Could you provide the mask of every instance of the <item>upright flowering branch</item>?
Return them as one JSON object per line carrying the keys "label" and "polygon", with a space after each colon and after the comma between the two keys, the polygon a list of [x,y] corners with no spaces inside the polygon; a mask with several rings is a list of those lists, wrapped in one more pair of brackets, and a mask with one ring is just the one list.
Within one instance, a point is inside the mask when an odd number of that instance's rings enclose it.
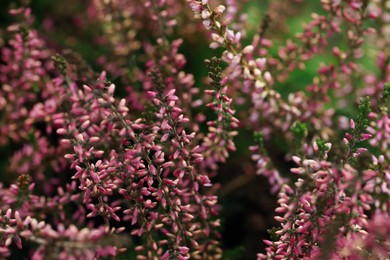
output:
{"label": "upright flowering branch", "polygon": [[368,141],[371,145],[379,148],[380,154],[384,156],[388,159],[390,158],[390,152],[387,150],[390,145],[390,138],[389,131],[390,127],[389,112],[390,88],[390,84],[385,82],[384,87],[383,95],[379,103],[379,111],[374,111],[370,113],[370,117],[372,120],[369,125],[367,129],[368,134],[372,135],[372,138]]}
{"label": "upright flowering branch", "polygon": [[[176,89],[167,89],[158,71],[150,75],[156,91],[149,91],[148,94],[157,108],[156,120],[146,121],[140,118],[133,122],[127,119],[128,111],[124,101],[117,102],[113,97],[115,86],[105,82],[104,75],[100,77],[97,85],[93,88],[85,85],[81,91],[72,82],[68,86],[73,103],[69,114],[64,115],[68,128],[59,128],[56,132],[70,136],[61,142],[73,145],[74,153],[64,156],[73,161],[72,166],[77,171],[72,178],[80,180],[80,187],[84,192],[84,202],[91,211],[87,217],[103,216],[106,227],[109,228],[111,220],[121,221],[118,212],[123,212],[125,220],[131,220],[132,226],[138,223],[139,227],[132,230],[131,234],[147,237],[148,245],[136,247],[136,251],[145,251],[145,258],[155,258],[159,256],[165,259],[172,257],[184,258],[190,254],[194,257],[209,255],[217,243],[208,237],[219,224],[218,220],[208,220],[217,213],[214,207],[216,200],[215,196],[203,194],[203,186],[208,186],[210,181],[205,173],[197,172],[195,166],[203,159],[202,155],[196,152],[197,146],[189,153],[187,147],[196,134],[187,134],[183,126],[188,120],[183,115],[180,108],[175,106],[178,97],[174,95]],[[119,201],[113,199],[114,194],[121,194],[125,200]],[[163,234],[164,238],[156,242],[157,232]],[[109,232],[119,232],[124,230],[120,228]]]}
{"label": "upright flowering branch", "polygon": [[[189,223],[181,224],[180,219],[182,215],[174,211],[170,212],[176,218],[176,223],[172,226],[175,233],[180,229],[180,240],[173,242],[172,234],[165,231],[170,238],[170,249],[164,253],[164,257],[177,254],[180,243],[191,248],[190,252],[192,257],[204,257],[221,254],[217,242],[213,237],[214,233],[217,237],[219,232],[215,229],[219,224],[218,219],[214,219],[217,214],[216,208],[216,197],[209,194],[204,187],[212,186],[206,172],[198,168],[203,158],[198,146],[192,145],[195,133],[187,134],[186,129],[191,115],[190,110],[191,96],[197,89],[193,88],[192,75],[184,73],[182,69],[186,61],[183,55],[177,52],[182,42],[180,39],[171,42],[166,38],[164,27],[173,27],[175,23],[169,23],[170,15],[157,18],[157,26],[161,29],[158,33],[162,34],[157,40],[156,46],[147,46],[146,50],[150,56],[150,60],[146,63],[148,76],[144,85],[148,95],[154,103],[156,111],[146,123],[161,135],[161,146],[165,153],[173,164],[168,167],[168,162],[163,172],[166,179],[173,173],[174,186],[183,188],[183,195],[178,193],[178,197],[183,196],[181,203],[193,204],[192,215],[196,208],[200,213],[193,215],[194,221],[198,219],[198,224],[191,226],[191,229],[199,229],[193,239],[188,238],[193,233],[186,234]],[[171,187],[167,190],[162,202],[168,205],[167,209],[175,210],[176,203],[180,203],[179,199],[171,200]],[[163,1],[158,3],[150,2],[151,8],[157,12],[165,6],[173,5],[173,2]],[[163,177],[160,181],[162,186],[165,181]]]}
{"label": "upright flowering branch", "polygon": [[[132,225],[139,223],[139,228],[131,230],[132,234],[140,236],[145,235],[149,241],[150,250],[157,245],[150,236],[154,229],[151,225],[153,221],[147,219],[149,210],[157,204],[149,199],[144,200],[143,196],[147,197],[150,193],[143,187],[143,183],[148,183],[150,188],[153,183],[153,177],[148,175],[147,167],[143,162],[143,158],[151,161],[149,157],[143,157],[149,153],[142,149],[140,142],[144,141],[142,133],[139,138],[136,131],[144,129],[145,125],[141,124],[140,120],[133,122],[126,118],[128,110],[124,100],[117,102],[113,97],[115,86],[109,83],[105,83],[105,77],[104,72],[100,77],[96,87],[83,86],[83,91],[71,82],[68,86],[73,103],[70,112],[65,114],[64,120],[69,128],[60,128],[56,132],[69,137],[61,141],[73,145],[74,153],[65,155],[67,159],[73,159],[72,167],[77,171],[72,178],[80,181],[80,189],[84,191],[83,202],[91,212],[86,216],[90,218],[100,215],[104,218],[106,232],[122,232],[124,228],[110,229],[111,218],[120,222],[119,209],[125,221],[130,219]],[[116,194],[122,196],[124,201],[111,199]],[[145,140],[151,141],[152,135]],[[152,250],[148,256],[153,257]],[[138,180],[142,183],[138,187]]]}
{"label": "upright flowering branch", "polygon": [[217,162],[224,162],[228,156],[228,151],[233,151],[236,149],[232,138],[238,133],[235,131],[231,131],[231,129],[237,128],[239,121],[234,116],[235,111],[230,107],[233,100],[226,95],[227,86],[223,85],[227,82],[227,78],[222,78],[222,68],[219,66],[220,60],[214,57],[210,60],[204,60],[209,70],[209,76],[212,80],[210,84],[213,88],[205,91],[205,93],[212,96],[212,101],[206,105],[214,110],[217,115],[217,120],[207,122],[209,132],[208,133],[200,147],[201,150],[205,159],[202,163],[204,168],[209,167],[212,169],[217,169]]}
{"label": "upright flowering branch", "polygon": [[[278,92],[271,88],[273,81],[271,74],[267,69],[267,59],[264,57],[256,58],[255,45],[257,48],[259,39],[254,39],[254,45],[249,45],[243,48],[241,46],[241,33],[232,31],[229,27],[229,21],[223,21],[222,14],[226,7],[220,5],[212,9],[207,1],[189,1],[196,18],[201,19],[206,29],[211,31],[212,47],[216,47],[221,46],[225,48],[223,55],[223,59],[228,65],[226,71],[231,89],[238,93],[244,93],[247,98],[251,100],[253,106],[248,109],[251,113],[241,114],[251,123],[246,127],[250,127],[257,131],[269,132],[276,129],[286,135],[285,139],[292,139],[287,131],[296,120],[303,121],[310,120],[316,129],[323,129],[321,136],[327,136],[332,121],[328,119],[332,112],[331,110],[328,111],[320,110],[321,106],[317,106],[310,101],[310,99],[300,93],[292,93],[289,97],[288,101],[285,101]],[[327,120],[316,120],[317,117],[325,117]],[[268,134],[263,136],[267,139],[271,137]],[[317,116],[310,116],[311,111]]]}
{"label": "upright flowering branch", "polygon": [[[382,155],[380,159],[373,157],[373,164],[368,169],[360,171],[351,166],[352,160],[356,161],[358,155],[368,150],[358,147],[359,142],[369,139],[371,135],[366,133],[371,108],[369,97],[362,99],[358,109],[358,114],[356,120],[350,120],[350,126],[353,132],[346,134],[345,142],[348,150],[340,165],[335,162],[330,162],[327,154],[330,148],[330,144],[326,144],[321,140],[316,141],[314,148],[319,158],[305,159],[294,156],[293,160],[299,167],[290,170],[299,176],[294,188],[284,184],[279,195],[279,206],[275,211],[284,214],[274,218],[281,223],[281,227],[270,231],[273,241],[266,240],[267,247],[266,254],[258,254],[260,259],[303,257],[315,258],[319,257],[328,258],[336,258],[357,255],[369,255],[376,256],[382,253],[377,249],[370,251],[364,251],[370,248],[378,248],[381,246],[369,244],[360,251],[355,251],[358,243],[368,237],[366,231],[369,227],[367,220],[367,212],[373,207],[387,210],[384,201],[378,198],[382,196],[387,197],[387,179],[380,177],[388,175],[388,167]],[[382,185],[375,192],[376,185]]]}
{"label": "upright flowering branch", "polygon": [[361,152],[361,148],[360,150],[356,148],[357,142],[366,140],[372,137],[370,134],[366,133],[366,129],[369,121],[368,116],[371,111],[371,103],[369,97],[365,97],[361,102],[360,107],[359,105],[358,115],[356,119],[356,123],[352,118],[350,122],[350,126],[352,130],[352,134],[346,133],[344,140],[345,143],[348,147],[348,151],[345,158],[342,162],[344,164],[348,164],[352,157],[356,157]]}
{"label": "upright flowering branch", "polygon": [[165,36],[157,39],[156,45],[148,45],[144,48],[148,54],[148,60],[146,64],[147,68],[145,75],[145,81],[143,82],[143,86],[146,91],[150,90],[154,86],[149,75],[158,68],[165,84],[167,89],[177,89],[177,95],[181,98],[177,101],[183,112],[187,117],[191,118],[190,107],[192,103],[192,95],[198,92],[198,89],[193,87],[194,83],[193,79],[193,75],[185,73],[184,68],[186,61],[185,57],[178,51],[183,42],[181,39],[177,39],[171,42],[167,40]]}
{"label": "upright flowering branch", "polygon": [[[29,243],[40,245],[31,252],[37,259],[41,259],[45,253],[57,258],[61,251],[63,257],[72,256],[73,249],[68,251],[66,247],[50,244],[50,240],[55,241],[59,236],[51,227],[61,224],[61,228],[67,229],[76,222],[69,221],[70,216],[79,214],[82,210],[79,204],[79,195],[75,193],[75,183],[61,183],[64,177],[59,174],[68,167],[61,155],[67,148],[58,143],[55,131],[58,127],[56,115],[60,109],[59,104],[61,93],[52,82],[51,78],[54,73],[53,65],[49,58],[51,52],[35,30],[31,28],[32,22],[31,9],[25,7],[9,11],[13,15],[21,15],[23,22],[9,26],[8,31],[11,36],[7,46],[1,49],[1,105],[1,127],[3,134],[1,143],[6,144],[10,142],[17,152],[10,158],[10,164],[5,175],[11,182],[9,188],[1,184],[0,208],[7,212],[3,218],[4,222],[1,239],[3,243],[2,254],[10,254],[9,248],[13,241],[21,248],[22,236]],[[71,241],[73,236],[78,236],[79,230],[73,228],[73,232],[60,237],[61,241]],[[85,251],[81,250],[79,255],[93,255],[96,250],[95,246],[91,247],[87,246]],[[30,226],[34,229],[35,235],[41,238],[35,240],[28,231]],[[10,220],[14,209],[17,229],[14,229],[15,220]],[[20,219],[25,219],[28,226],[20,226]],[[81,232],[89,232],[91,229],[85,229]],[[75,210],[69,214],[68,208]],[[33,218],[32,225],[27,222]],[[77,216],[74,221],[81,220]],[[79,248],[83,247],[81,240]]]}
{"label": "upright flowering branch", "polygon": [[[186,257],[190,254],[194,257],[205,257],[213,252],[218,242],[209,237],[211,233],[216,233],[215,227],[219,225],[218,220],[211,221],[211,214],[218,214],[214,208],[216,201],[216,197],[204,193],[202,186],[209,186],[209,180],[205,172],[198,172],[195,167],[202,159],[197,147],[193,148],[189,145],[196,133],[186,134],[185,124],[190,120],[184,117],[184,111],[178,105],[184,108],[189,104],[190,92],[186,88],[192,85],[191,77],[180,70],[185,63],[184,57],[176,52],[181,43],[180,39],[170,44],[165,35],[167,26],[172,27],[175,23],[166,24],[165,21],[170,18],[168,13],[162,17],[156,15],[152,12],[159,12],[168,5],[173,3],[164,1],[157,3],[152,1],[147,3],[153,16],[160,18],[155,20],[154,24],[158,29],[159,37],[155,46],[148,44],[143,45],[150,60],[146,63],[147,70],[145,74],[144,88],[155,106],[145,113],[146,118],[137,118],[138,126],[136,135],[130,134],[123,142],[125,149],[133,149],[137,146],[137,151],[134,155],[142,164],[134,162],[134,167],[144,168],[140,186],[136,186],[137,180],[130,184],[126,189],[120,187],[120,193],[125,197],[133,197],[136,205],[129,205],[125,213],[134,226],[137,222],[141,227],[133,230],[131,234],[145,235],[148,241],[147,245],[136,247],[137,252],[145,251],[145,258],[153,258]],[[157,243],[156,239],[157,233],[162,234],[163,238]],[[129,131],[128,123],[122,121],[121,125]],[[139,202],[145,200],[145,205]],[[184,98],[179,99],[178,94]],[[178,88],[181,84],[184,88]]]}
{"label": "upright flowering branch", "polygon": [[[340,225],[345,222],[349,225],[344,228],[339,226],[342,232],[338,235],[332,234],[337,237],[333,256],[346,256],[351,257],[364,256],[378,258],[382,257],[386,249],[386,245],[382,243],[383,239],[382,235],[371,231],[372,221],[376,218],[381,218],[388,215],[388,201],[389,197],[388,184],[389,165],[380,154],[378,158],[374,155],[371,155],[371,164],[361,172],[352,168],[348,171],[343,171],[342,177],[337,185],[344,202],[348,202],[348,210],[345,208],[338,208],[344,212],[344,217]],[[370,134],[365,133],[368,121],[371,121],[371,125],[375,125],[374,116],[370,112],[369,99],[365,98],[362,102],[359,108],[359,113],[357,118],[357,122],[351,121],[351,127],[354,133],[361,132],[359,141],[371,138]],[[377,110],[382,107],[386,100],[388,88],[385,83],[382,99],[373,110]],[[363,152],[367,152],[367,149],[357,148],[355,153],[352,154],[353,159]],[[366,212],[372,211],[374,207],[373,219],[368,219]],[[325,248],[322,252],[327,252]],[[360,136],[356,133],[354,136]],[[370,143],[376,143],[369,140]],[[363,120],[368,118],[370,120]],[[347,200],[343,199],[350,198]]]}
{"label": "upright flowering branch", "polygon": [[[44,86],[48,79],[48,74],[46,70],[48,66],[47,62],[49,55],[44,43],[41,39],[37,37],[37,31],[29,29],[28,24],[32,22],[31,9],[27,8],[19,8],[21,9],[12,10],[10,14],[21,16],[26,22],[22,24],[14,24],[8,28],[8,32],[14,35],[9,42],[9,48],[1,48],[1,55],[2,63],[0,67],[1,74],[0,79],[2,83],[0,105],[1,110],[4,112],[1,121],[1,143],[6,144],[9,140],[4,139],[7,137],[15,142],[22,140],[28,139],[29,130],[33,128],[34,123],[43,122],[47,123],[46,131],[51,132],[50,117],[46,112],[53,113],[56,108],[55,103],[54,90],[52,86]],[[21,86],[17,95],[12,92],[14,86]],[[44,103],[37,104],[42,95],[46,98]],[[21,126],[21,122],[26,122],[22,125]]]}
{"label": "upright flowering branch", "polygon": [[[158,107],[159,112],[156,115],[160,122],[161,126],[156,126],[156,130],[160,127],[162,144],[168,141],[171,145],[166,152],[172,161],[169,168],[175,169],[172,173],[174,177],[172,181],[173,186],[162,190],[169,193],[162,199],[163,207],[167,204],[169,209],[178,211],[172,211],[170,215],[172,219],[178,221],[173,230],[178,229],[182,239],[174,238],[178,247],[179,243],[199,249],[197,251],[190,255],[195,258],[204,258],[213,252],[212,248],[217,246],[217,241],[207,238],[213,233],[218,233],[213,230],[219,226],[218,220],[212,221],[212,215],[216,215],[217,211],[214,207],[217,201],[215,196],[202,194],[206,186],[212,186],[206,173],[198,170],[198,165],[202,162],[203,157],[198,146],[194,147],[189,153],[186,148],[194,137],[196,133],[187,134],[183,128],[188,119],[184,118],[180,108],[174,106],[178,98],[174,94],[176,90],[172,89],[167,91],[161,76],[157,71],[151,74],[152,80],[156,87],[156,91],[150,91],[149,94],[153,99],[154,104]],[[163,256],[175,255],[177,251],[177,246],[167,253]],[[176,194],[180,190],[182,191],[176,195],[183,199],[172,199],[173,194]],[[164,175],[167,179],[169,171],[166,168]],[[166,180],[160,179],[160,185],[164,185]],[[198,224],[192,223],[192,219],[199,220]],[[173,187],[177,187],[178,191],[172,190]],[[198,243],[205,243],[199,247]],[[188,227],[192,232],[186,231]],[[185,223],[180,223],[182,219]],[[216,250],[217,255],[220,252]]]}
{"label": "upright flowering branch", "polygon": [[[262,88],[266,85],[266,81],[263,76],[261,69],[259,67],[261,60],[256,61],[252,60],[250,55],[253,51],[253,46],[249,45],[241,49],[240,41],[241,39],[241,32],[236,33],[228,28],[228,25],[221,21],[221,14],[225,11],[226,7],[221,4],[212,10],[207,1],[200,1],[190,0],[190,5],[196,17],[202,19],[202,22],[206,29],[212,31],[212,37],[213,41],[212,46],[213,48],[221,46],[225,47],[224,57],[231,68],[232,73],[229,78],[233,79],[241,74],[251,79],[254,79],[256,87]],[[269,73],[265,73],[265,78],[269,78]]]}
{"label": "upright flowering branch", "polygon": [[271,159],[268,155],[266,148],[265,150],[263,134],[260,132],[255,132],[254,137],[255,141],[255,145],[251,146],[250,150],[255,153],[252,156],[252,160],[256,161],[256,173],[265,176],[268,180],[271,186],[271,192],[274,193],[278,192],[281,188],[288,180],[282,177],[279,172],[276,168]]}

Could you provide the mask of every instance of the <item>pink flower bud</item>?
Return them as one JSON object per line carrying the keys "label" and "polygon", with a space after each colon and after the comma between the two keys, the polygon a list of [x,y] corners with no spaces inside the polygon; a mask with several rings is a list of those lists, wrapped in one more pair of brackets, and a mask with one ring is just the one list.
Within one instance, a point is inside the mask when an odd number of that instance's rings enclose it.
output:
{"label": "pink flower bud", "polygon": [[225,10],[227,8],[223,5],[221,5],[217,6],[214,10],[214,13],[218,15],[222,14]]}
{"label": "pink flower bud", "polygon": [[249,45],[245,47],[242,51],[242,53],[247,54],[252,53],[254,49],[255,48],[251,45]]}
{"label": "pink flower bud", "polygon": [[62,128],[60,128],[56,130],[57,134],[62,135],[66,134],[67,133],[66,129]]}
{"label": "pink flower bud", "polygon": [[350,125],[351,129],[355,129],[355,123],[353,119],[350,119]]}
{"label": "pink flower bud", "polygon": [[364,133],[362,134],[361,135],[361,141],[363,141],[371,138],[373,136],[370,134]]}

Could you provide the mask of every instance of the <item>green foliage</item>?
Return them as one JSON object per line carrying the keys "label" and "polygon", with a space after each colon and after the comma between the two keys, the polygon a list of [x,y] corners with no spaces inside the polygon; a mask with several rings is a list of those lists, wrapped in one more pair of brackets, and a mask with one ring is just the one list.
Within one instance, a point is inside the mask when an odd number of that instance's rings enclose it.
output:
{"label": "green foliage", "polygon": [[271,242],[272,241],[278,241],[280,237],[281,236],[277,234],[277,230],[278,231],[282,228],[276,227],[271,228],[273,229],[268,229],[267,231],[270,235]]}
{"label": "green foliage", "polygon": [[54,62],[55,66],[60,73],[65,76],[66,76],[67,72],[67,64],[65,59],[62,55],[58,54],[55,55],[51,57],[51,59]]}
{"label": "green foliage", "polygon": [[254,138],[255,144],[259,145],[259,147],[263,147],[264,146],[264,142],[263,135],[261,132],[257,131],[254,134]]}
{"label": "green foliage", "polygon": [[371,99],[368,95],[360,100],[360,104],[358,110],[358,114],[356,119],[356,123],[355,128],[356,126],[354,133],[356,135],[360,134],[364,132],[369,123],[368,116],[370,114],[371,110]]}
{"label": "green foliage", "polygon": [[20,206],[24,201],[28,200],[29,190],[29,186],[31,183],[31,177],[27,174],[23,174],[18,177],[17,181],[18,189],[17,202]]}
{"label": "green foliage", "polygon": [[305,123],[302,123],[298,121],[292,125],[290,129],[294,137],[297,142],[300,142],[307,136],[308,132],[307,127]]}
{"label": "green foliage", "polygon": [[329,149],[330,148],[326,145],[326,141],[320,138],[317,138],[316,141],[316,143],[318,147],[318,152],[322,158],[326,155],[325,154]]}
{"label": "green foliage", "polygon": [[211,85],[214,89],[219,90],[223,87],[221,83],[220,82],[222,79],[222,68],[219,66],[221,61],[219,58],[215,57],[214,57],[210,59],[211,60],[207,59],[206,58],[205,63],[208,69],[209,70],[208,75],[212,80]]}
{"label": "green foliage", "polygon": [[223,258],[221,259],[226,260],[231,260],[240,259],[245,251],[245,248],[241,246],[239,247],[237,247],[230,249],[224,251]]}
{"label": "green foliage", "polygon": [[387,102],[388,99],[390,99],[390,83],[385,83],[384,86],[384,90],[383,99]]}

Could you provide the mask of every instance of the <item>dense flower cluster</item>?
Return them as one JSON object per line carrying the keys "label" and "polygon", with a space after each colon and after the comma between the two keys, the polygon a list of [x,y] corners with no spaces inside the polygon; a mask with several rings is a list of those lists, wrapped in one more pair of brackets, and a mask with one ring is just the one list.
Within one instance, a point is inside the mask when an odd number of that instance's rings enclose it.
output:
{"label": "dense flower cluster", "polygon": [[[252,1],[166,0],[89,0],[82,4],[83,12],[72,20],[75,33],[92,35],[88,40],[99,52],[91,60],[64,46],[76,41],[73,36],[62,45],[49,36],[57,31],[55,17],[45,17],[42,27],[38,26],[29,3],[23,2],[20,7],[10,7],[7,20],[14,21],[1,31],[0,53],[0,154],[7,159],[0,163],[3,172],[0,182],[0,257],[11,257],[23,248],[27,259],[94,259],[124,255],[131,259],[221,259],[225,253],[221,229],[226,228],[221,223],[218,178],[236,157],[248,166],[245,175],[260,175],[268,179],[271,193],[278,196],[275,218],[279,225],[269,229],[269,238],[264,241],[265,250],[257,255],[258,259],[384,259],[390,257],[390,148],[390,62],[390,4],[384,0],[323,0],[318,3],[320,13],[312,13],[296,35],[289,35],[289,16],[304,16],[304,10],[317,5],[298,0],[268,1],[266,13],[253,30],[250,25],[251,19],[245,12]],[[204,63],[195,64],[201,50],[209,47],[213,56],[204,58]],[[194,66],[209,72],[199,76]],[[201,47],[196,37],[208,42]],[[297,78],[303,73],[309,74],[304,78]],[[280,31],[287,35],[281,40]]]}

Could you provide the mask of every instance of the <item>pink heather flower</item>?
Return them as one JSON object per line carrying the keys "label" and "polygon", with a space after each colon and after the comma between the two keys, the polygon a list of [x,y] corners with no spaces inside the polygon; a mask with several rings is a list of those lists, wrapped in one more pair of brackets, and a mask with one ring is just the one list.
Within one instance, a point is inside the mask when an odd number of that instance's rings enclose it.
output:
{"label": "pink heather flower", "polygon": [[362,134],[361,135],[361,140],[363,141],[371,138],[373,136],[370,134],[364,133]]}
{"label": "pink heather flower", "polygon": [[[312,14],[302,29],[289,38],[279,39],[280,33],[287,32],[287,17],[297,17],[305,10],[300,0],[270,2],[265,16],[254,31],[246,21],[245,4],[237,0],[215,1],[202,0],[174,1],[106,1],[92,0],[87,3],[87,18],[76,13],[70,23],[76,30],[74,35],[89,34],[87,43],[95,46],[99,56],[94,66],[106,71],[99,75],[75,52],[61,49],[63,43],[53,44],[51,35],[34,29],[33,10],[26,6],[8,11],[16,23],[8,26],[0,43],[0,140],[7,164],[0,185],[0,258],[12,258],[14,250],[27,250],[32,259],[96,259],[114,257],[133,246],[138,259],[220,259],[224,255],[219,215],[218,186],[214,182],[219,170],[231,167],[238,157],[248,174],[259,174],[267,178],[272,192],[278,196],[274,219],[279,223],[263,241],[266,247],[258,259],[294,259],[389,258],[389,227],[388,223],[390,190],[390,121],[388,115],[388,94],[384,83],[390,81],[387,32],[388,16],[380,1],[340,0],[321,0],[322,12]],[[196,59],[187,64],[188,43],[192,35],[209,38],[208,46],[213,49],[220,48],[222,66],[216,57],[205,61],[210,73],[203,83],[210,87],[203,92],[190,72]],[[249,147],[252,166],[245,161],[245,142],[237,144],[249,132],[262,133],[265,144],[258,141]],[[353,120],[338,115],[353,112],[357,96],[370,96],[361,101]],[[365,68],[366,60],[371,54],[365,51],[367,46],[377,56],[372,68]],[[58,30],[49,13],[43,23],[43,29]],[[313,77],[306,86],[304,80],[295,80],[298,74]],[[84,44],[85,39],[72,36],[72,41]],[[194,52],[201,47],[202,41],[196,41]],[[333,39],[343,39],[343,44],[335,45]]]}

